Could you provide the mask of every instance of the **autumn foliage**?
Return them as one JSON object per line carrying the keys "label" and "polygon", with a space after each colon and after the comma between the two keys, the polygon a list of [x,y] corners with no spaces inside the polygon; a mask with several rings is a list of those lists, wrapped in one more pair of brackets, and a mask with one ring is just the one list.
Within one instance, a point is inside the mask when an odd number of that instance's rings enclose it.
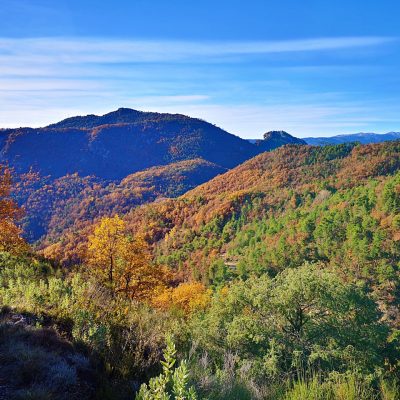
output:
{"label": "autumn foliage", "polygon": [[153,305],[161,309],[167,310],[170,309],[176,309],[182,311],[186,314],[188,314],[197,310],[203,310],[210,304],[212,291],[206,288],[205,285],[199,282],[185,282],[174,288],[167,288],[153,299]]}
{"label": "autumn foliage", "polygon": [[123,293],[128,297],[139,300],[147,299],[157,294],[161,291],[169,277],[167,270],[151,265],[151,256],[147,245],[141,238],[128,235],[125,223],[117,214],[113,217],[104,217],[95,228],[93,233],[89,238],[87,256],[87,260],[91,270],[98,280],[105,284],[117,293]]}
{"label": "autumn foliage", "polygon": [[13,253],[19,253],[28,249],[25,242],[21,237],[21,230],[16,224],[17,220],[22,214],[16,203],[10,198],[11,190],[11,174],[9,170],[0,165],[0,251],[7,251]]}

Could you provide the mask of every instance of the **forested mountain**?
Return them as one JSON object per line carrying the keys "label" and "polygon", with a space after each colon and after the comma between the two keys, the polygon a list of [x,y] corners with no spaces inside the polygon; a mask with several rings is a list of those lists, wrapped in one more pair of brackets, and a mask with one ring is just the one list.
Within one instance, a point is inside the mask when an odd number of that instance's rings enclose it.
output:
{"label": "forested mountain", "polygon": [[149,113],[126,109],[121,109],[103,116],[74,117],[44,128],[33,129],[27,128],[0,130],[0,162],[13,168],[19,173],[25,173],[32,169],[44,176],[48,175],[54,179],[69,174],[77,173],[81,176],[93,175],[102,179],[116,180],[121,179],[132,173],[154,166],[163,165],[178,161],[201,158],[225,168],[232,168],[264,150],[205,121],[180,115]]}
{"label": "forested mountain", "polygon": [[231,265],[239,275],[266,272],[276,273],[290,266],[298,265],[305,261],[319,261],[331,263],[339,268],[344,265],[347,271],[366,278],[379,274],[394,273],[398,266],[399,259],[399,198],[400,141],[362,146],[351,144],[321,147],[297,146],[287,146],[268,153],[264,153],[196,188],[180,198],[146,206],[133,211],[127,218],[133,229],[142,231],[151,241],[155,241],[155,252],[162,262],[206,282],[223,273],[212,270],[222,268],[228,275],[233,271],[224,267]]}
{"label": "forested mountain", "polygon": [[352,142],[358,142],[362,144],[378,143],[386,141],[400,140],[400,132],[389,132],[385,134],[367,133],[346,134],[327,137],[307,137],[303,139],[307,144],[312,145],[331,145]]}

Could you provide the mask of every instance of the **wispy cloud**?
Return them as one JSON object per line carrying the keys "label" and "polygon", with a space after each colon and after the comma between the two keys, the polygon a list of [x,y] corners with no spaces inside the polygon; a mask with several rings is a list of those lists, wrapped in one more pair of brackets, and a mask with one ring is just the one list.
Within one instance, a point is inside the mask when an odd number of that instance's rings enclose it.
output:
{"label": "wispy cloud", "polygon": [[104,87],[101,84],[94,81],[83,80],[75,79],[76,80],[68,79],[37,79],[33,80],[21,79],[0,79],[0,94],[3,92],[17,92],[40,91],[42,92],[47,91],[94,91]]}
{"label": "wispy cloud", "polygon": [[122,63],[161,62],[181,62],[197,60],[197,61],[227,58],[235,56],[256,55],[282,53],[328,51],[359,48],[384,45],[397,39],[389,37],[341,37],[339,38],[322,38],[298,40],[273,41],[227,42],[210,41],[206,42],[137,40],[84,39],[46,38],[10,39],[6,38],[0,39],[0,61],[6,64],[13,61],[37,63],[42,62],[59,62],[68,64],[79,63]]}

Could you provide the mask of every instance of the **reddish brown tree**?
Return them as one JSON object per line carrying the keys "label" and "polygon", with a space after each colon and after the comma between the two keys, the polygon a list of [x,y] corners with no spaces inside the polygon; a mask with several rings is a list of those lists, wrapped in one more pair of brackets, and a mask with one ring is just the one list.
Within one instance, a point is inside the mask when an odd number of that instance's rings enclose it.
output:
{"label": "reddish brown tree", "polygon": [[10,196],[12,186],[11,172],[5,167],[0,164],[0,251],[6,251],[14,253],[20,253],[27,250],[27,244],[21,237],[21,230],[16,224],[17,219],[22,215],[22,211]]}

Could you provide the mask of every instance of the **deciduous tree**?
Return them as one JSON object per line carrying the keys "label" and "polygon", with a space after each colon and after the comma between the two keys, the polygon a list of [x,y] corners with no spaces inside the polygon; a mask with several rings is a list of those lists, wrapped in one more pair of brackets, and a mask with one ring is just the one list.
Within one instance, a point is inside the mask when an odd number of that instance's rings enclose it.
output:
{"label": "deciduous tree", "polygon": [[18,253],[26,250],[27,248],[26,242],[21,237],[21,230],[16,224],[16,220],[21,216],[22,212],[10,196],[12,179],[11,181],[11,172],[5,167],[0,165],[0,251],[6,251],[14,253]]}
{"label": "deciduous tree", "polygon": [[122,262],[122,259],[126,253],[126,249],[128,242],[125,233],[125,222],[117,215],[113,217],[104,217],[96,227],[95,227],[93,235],[89,236],[88,253],[88,261],[100,279],[112,286],[114,286],[115,280],[114,275],[117,264]]}
{"label": "deciduous tree", "polygon": [[125,223],[117,214],[115,217],[104,217],[95,228],[93,235],[89,236],[88,255],[88,261],[98,278],[109,286],[117,293],[123,293],[128,297],[138,300],[148,300],[156,295],[164,288],[169,275],[167,271],[161,268],[152,265],[150,252],[146,243],[142,238],[137,237],[133,237],[127,233]]}

